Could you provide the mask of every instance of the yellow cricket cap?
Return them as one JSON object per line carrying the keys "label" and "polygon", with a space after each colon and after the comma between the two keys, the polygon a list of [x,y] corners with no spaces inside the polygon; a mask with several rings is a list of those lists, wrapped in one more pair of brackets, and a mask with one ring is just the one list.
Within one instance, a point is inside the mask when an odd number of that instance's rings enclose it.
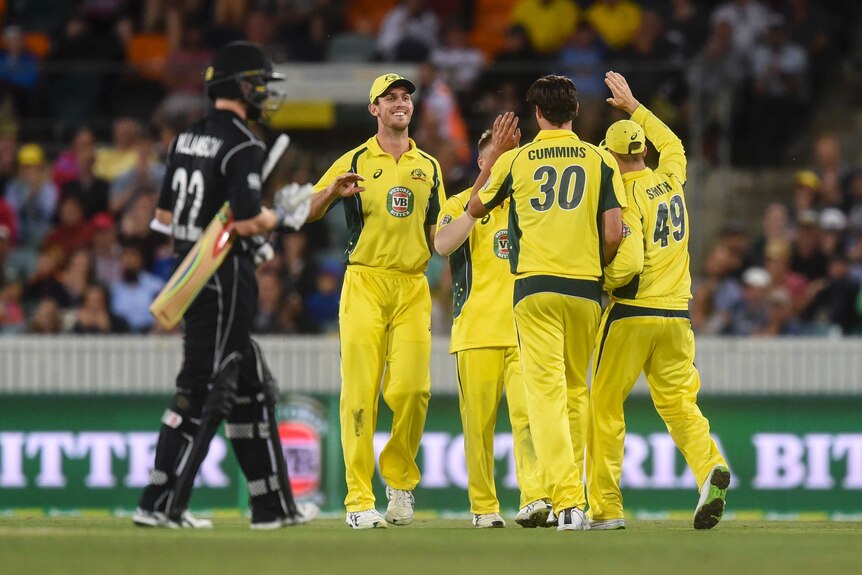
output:
{"label": "yellow cricket cap", "polygon": [[636,154],[645,151],[645,136],[643,128],[635,122],[630,120],[619,120],[611,125],[607,130],[605,139],[601,142],[600,146],[618,154]]}
{"label": "yellow cricket cap", "polygon": [[803,170],[796,173],[794,177],[794,184],[817,190],[821,187],[821,181],[818,175],[813,170]]}
{"label": "yellow cricket cap", "polygon": [[18,153],[18,163],[22,166],[41,166],[44,162],[44,153],[42,148],[37,144],[31,143],[21,146]]}
{"label": "yellow cricket cap", "polygon": [[416,88],[415,84],[409,80],[397,74],[389,73],[376,78],[372,84],[369,96],[370,102],[374,103],[377,98],[385,94],[392,88],[400,86],[406,88],[410,94],[415,92]]}

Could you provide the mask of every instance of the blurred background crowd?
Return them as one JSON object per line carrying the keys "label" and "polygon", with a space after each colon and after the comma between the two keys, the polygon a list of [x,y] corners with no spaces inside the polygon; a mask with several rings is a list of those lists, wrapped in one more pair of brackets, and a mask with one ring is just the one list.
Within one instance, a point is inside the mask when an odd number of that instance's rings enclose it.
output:
{"label": "blurred background crowd", "polygon": [[[243,38],[262,44],[277,63],[365,63],[372,62],[411,63],[419,89],[410,135],[440,160],[449,194],[468,188],[476,172],[474,142],[498,112],[514,109],[524,117],[525,140],[536,134],[523,95],[534,78],[549,72],[570,75],[578,89],[582,109],[574,130],[583,138],[597,143],[614,116],[605,102],[604,72],[610,68],[626,75],[636,95],[684,138],[690,159],[709,170],[777,170],[756,209],[728,206],[707,215],[717,233],[703,238],[702,257],[693,259],[692,323],[698,333],[738,335],[856,334],[862,332],[862,159],[855,143],[859,130],[848,118],[841,130],[823,131],[814,120],[837,99],[858,110],[860,96],[845,79],[862,66],[859,41],[860,8],[854,0],[400,0],[0,0],[0,333],[147,333],[156,329],[147,308],[174,266],[169,242],[148,228],[161,182],[165,148],[177,132],[206,111],[201,75],[217,47]],[[299,232],[273,236],[277,258],[259,270],[259,310],[253,324],[257,333],[335,333],[346,232],[340,208]],[[313,183],[334,158],[373,134],[374,124],[363,107],[352,110],[355,122],[314,130],[289,130],[294,141],[276,179]],[[436,255],[428,270],[435,299],[433,330],[447,334],[451,307],[447,264]],[[263,138],[272,139],[273,131],[260,127]]]}

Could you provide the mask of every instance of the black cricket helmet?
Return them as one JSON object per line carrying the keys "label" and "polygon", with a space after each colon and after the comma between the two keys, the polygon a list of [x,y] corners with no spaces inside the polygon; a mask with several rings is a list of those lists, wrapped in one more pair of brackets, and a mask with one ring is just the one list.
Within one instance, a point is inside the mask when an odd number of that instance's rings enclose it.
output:
{"label": "black cricket helmet", "polygon": [[273,71],[272,61],[259,44],[243,41],[228,43],[217,51],[211,64],[205,71],[206,93],[213,102],[217,98],[240,100],[248,105],[247,110],[249,119],[258,120],[265,112],[273,112],[280,104],[284,94],[269,89],[268,82],[285,80],[285,75]]}

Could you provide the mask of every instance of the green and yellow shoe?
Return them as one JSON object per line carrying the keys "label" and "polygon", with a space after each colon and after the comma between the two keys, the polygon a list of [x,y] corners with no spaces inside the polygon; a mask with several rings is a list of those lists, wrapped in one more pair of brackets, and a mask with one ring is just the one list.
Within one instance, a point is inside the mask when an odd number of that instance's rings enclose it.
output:
{"label": "green and yellow shoe", "polygon": [[718,465],[712,469],[700,490],[700,497],[694,515],[693,525],[695,529],[710,529],[716,526],[722,518],[726,503],[726,495],[730,482],[730,473],[728,468],[722,465]]}

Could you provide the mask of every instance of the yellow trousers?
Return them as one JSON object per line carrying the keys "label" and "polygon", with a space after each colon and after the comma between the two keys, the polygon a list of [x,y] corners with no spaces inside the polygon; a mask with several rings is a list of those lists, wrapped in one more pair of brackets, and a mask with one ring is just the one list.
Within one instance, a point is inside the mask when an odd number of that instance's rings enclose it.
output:
{"label": "yellow trousers", "polygon": [[643,369],[646,376],[651,397],[671,436],[691,468],[699,486],[703,484],[714,465],[728,465],[709,434],[709,423],[695,404],[701,381],[694,365],[695,343],[687,311],[653,309],[614,303],[605,310],[600,328],[594,357],[591,396],[591,420],[587,453],[588,489],[591,518],[601,520],[623,518],[623,499],[619,487],[624,453],[625,427],[623,404]]}
{"label": "yellow trousers", "polygon": [[496,493],[494,474],[494,443],[496,419],[503,388],[505,386],[514,446],[515,469],[520,491],[520,503],[522,507],[533,501],[547,497],[538,470],[528,417],[525,391],[518,347],[479,348],[460,351],[456,354],[461,419],[464,433],[465,452],[468,475],[468,494],[472,514],[498,513],[500,509]]}
{"label": "yellow trousers", "polygon": [[415,461],[424,427],[430,394],[430,293],[425,275],[411,275],[351,265],[346,270],[339,309],[342,388],[340,402],[341,437],[346,473],[347,495],[345,501],[347,511],[352,512],[374,508],[375,498],[371,489],[375,465],[373,440],[376,427],[378,400],[382,382],[383,399],[393,412],[391,437],[380,454],[380,472],[387,485],[395,489],[412,490],[419,483],[420,473]]}
{"label": "yellow trousers", "polygon": [[555,512],[574,507],[585,510],[586,502],[583,481],[583,465],[589,414],[589,402],[586,378],[590,356],[594,343],[601,311],[598,303],[590,299],[550,292],[541,292],[528,295],[516,303],[514,310],[519,340],[525,382],[530,425],[538,463]]}

